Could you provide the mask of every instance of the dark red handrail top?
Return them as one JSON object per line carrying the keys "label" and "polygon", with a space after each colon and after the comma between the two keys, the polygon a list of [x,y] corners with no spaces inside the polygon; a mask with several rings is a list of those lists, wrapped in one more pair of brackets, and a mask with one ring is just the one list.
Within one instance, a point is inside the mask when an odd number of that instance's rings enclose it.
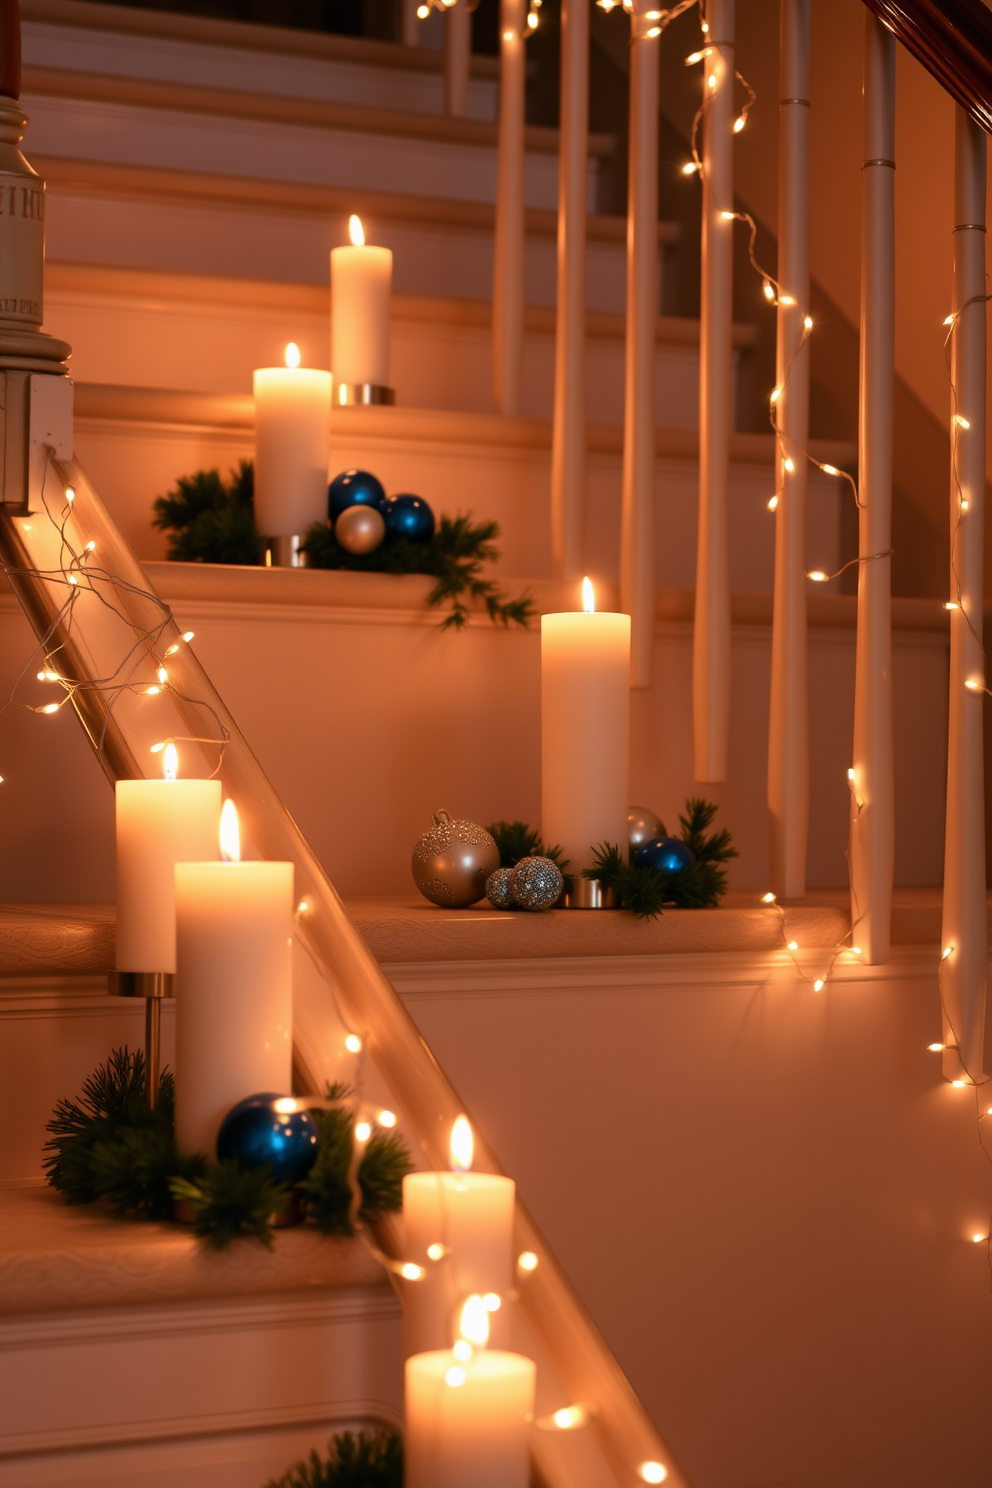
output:
{"label": "dark red handrail top", "polygon": [[863,0],[868,8],[889,27],[904,46],[958,102],[987,133],[992,133],[992,12],[979,0]]}

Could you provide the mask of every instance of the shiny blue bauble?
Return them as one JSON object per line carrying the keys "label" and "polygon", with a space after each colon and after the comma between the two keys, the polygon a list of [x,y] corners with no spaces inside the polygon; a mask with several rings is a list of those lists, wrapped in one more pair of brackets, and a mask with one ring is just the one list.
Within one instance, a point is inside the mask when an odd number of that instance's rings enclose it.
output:
{"label": "shiny blue bauble", "polygon": [[427,502],[418,496],[410,494],[400,494],[387,500],[382,510],[386,523],[387,537],[401,536],[415,542],[428,543],[435,533],[435,520],[433,512]]}
{"label": "shiny blue bauble", "polygon": [[328,523],[333,524],[345,509],[355,505],[370,505],[384,510],[387,499],[385,489],[379,480],[369,472],[356,469],[349,469],[335,476],[328,485]]}
{"label": "shiny blue bauble", "polygon": [[293,1184],[305,1177],[316,1159],[318,1144],[317,1126],[312,1114],[306,1109],[282,1112],[276,1107],[285,1097],[266,1092],[249,1096],[232,1107],[222,1122],[217,1139],[217,1155],[219,1160],[235,1159],[246,1167],[268,1166],[276,1181]]}
{"label": "shiny blue bauble", "polygon": [[694,855],[687,845],[679,839],[665,836],[661,836],[644,843],[635,851],[633,861],[636,867],[648,867],[669,874],[677,873],[694,865],[696,860]]}

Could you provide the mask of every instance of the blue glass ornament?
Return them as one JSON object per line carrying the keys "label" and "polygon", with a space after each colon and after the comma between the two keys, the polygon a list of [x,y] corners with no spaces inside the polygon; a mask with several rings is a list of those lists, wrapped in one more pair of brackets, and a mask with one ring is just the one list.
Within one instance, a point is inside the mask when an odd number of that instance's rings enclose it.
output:
{"label": "blue glass ornament", "polygon": [[634,853],[633,862],[637,867],[648,867],[667,873],[676,873],[695,865],[696,859],[689,847],[681,840],[661,835],[641,845]]}
{"label": "blue glass ornament", "polygon": [[279,1106],[291,1104],[292,1098],[266,1092],[252,1095],[235,1104],[223,1119],[217,1138],[217,1155],[219,1160],[235,1159],[247,1167],[268,1166],[277,1181],[294,1184],[307,1175],[317,1156],[318,1136],[316,1123],[310,1111],[303,1109],[280,1110]]}
{"label": "blue glass ornament", "polygon": [[369,472],[353,468],[340,473],[331,480],[328,486],[328,520],[332,525],[343,510],[354,505],[370,505],[384,510],[387,499],[385,489],[379,480]]}
{"label": "blue glass ornament", "polygon": [[414,494],[400,494],[387,500],[383,509],[388,536],[402,536],[412,541],[428,543],[435,533],[435,518],[432,510],[426,501]]}

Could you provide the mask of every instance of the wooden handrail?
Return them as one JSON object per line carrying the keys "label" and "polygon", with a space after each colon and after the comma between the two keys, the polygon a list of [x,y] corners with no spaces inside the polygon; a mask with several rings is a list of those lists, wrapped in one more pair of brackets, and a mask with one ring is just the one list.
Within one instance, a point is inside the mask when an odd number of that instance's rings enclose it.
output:
{"label": "wooden handrail", "polygon": [[979,0],[864,0],[865,4],[895,35],[902,44],[987,133],[992,133],[992,12]]}

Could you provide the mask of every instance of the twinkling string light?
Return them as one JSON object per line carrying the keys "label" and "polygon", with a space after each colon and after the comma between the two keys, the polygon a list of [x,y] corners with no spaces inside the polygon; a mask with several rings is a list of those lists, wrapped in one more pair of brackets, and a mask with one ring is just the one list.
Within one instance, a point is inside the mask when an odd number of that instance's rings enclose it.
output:
{"label": "twinkling string light", "polygon": [[[443,14],[452,9],[457,5],[471,13],[477,8],[478,0],[422,0],[416,11],[417,19],[426,20],[434,10]],[[524,40],[537,29],[542,0],[530,0],[523,35]]]}

